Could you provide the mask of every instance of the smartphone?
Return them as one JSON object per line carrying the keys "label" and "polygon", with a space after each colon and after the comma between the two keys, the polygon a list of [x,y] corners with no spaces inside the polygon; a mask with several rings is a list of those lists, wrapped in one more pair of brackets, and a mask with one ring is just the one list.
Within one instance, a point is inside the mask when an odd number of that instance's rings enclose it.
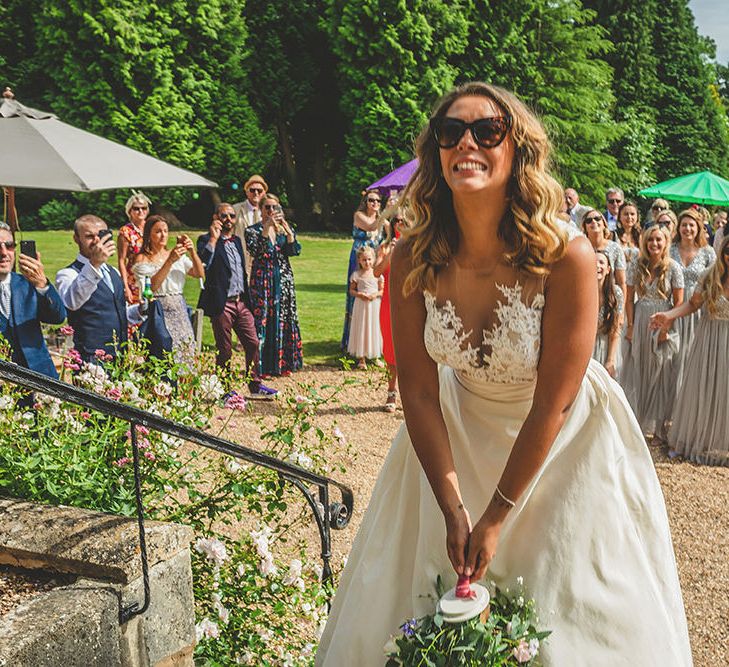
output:
{"label": "smartphone", "polygon": [[98,236],[101,240],[103,242],[105,241],[107,236],[111,238],[112,236],[112,230],[108,229],[103,229],[98,232]]}
{"label": "smartphone", "polygon": [[32,258],[37,259],[36,244],[34,240],[22,240],[20,244],[20,253],[27,256]]}

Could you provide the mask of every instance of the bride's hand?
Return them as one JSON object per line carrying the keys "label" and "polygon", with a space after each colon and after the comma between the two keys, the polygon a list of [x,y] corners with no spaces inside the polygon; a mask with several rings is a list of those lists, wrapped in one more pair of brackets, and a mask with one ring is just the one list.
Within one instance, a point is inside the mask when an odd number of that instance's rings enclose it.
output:
{"label": "bride's hand", "polygon": [[462,505],[452,514],[445,516],[446,528],[446,543],[448,556],[455,571],[459,576],[465,572],[466,555],[467,551],[469,536],[471,532],[471,521],[467,510]]}
{"label": "bride's hand", "polygon": [[476,581],[482,578],[495,555],[501,528],[501,522],[492,520],[486,512],[478,522],[471,533],[468,544],[465,573],[470,576],[471,581]]}

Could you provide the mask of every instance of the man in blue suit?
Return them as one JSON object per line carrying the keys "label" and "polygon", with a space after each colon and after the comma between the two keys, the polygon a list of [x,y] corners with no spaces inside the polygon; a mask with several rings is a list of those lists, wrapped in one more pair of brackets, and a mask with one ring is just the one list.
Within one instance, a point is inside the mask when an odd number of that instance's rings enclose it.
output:
{"label": "man in blue suit", "polygon": [[19,265],[22,275],[14,272],[15,258],[15,241],[9,226],[0,222],[0,333],[9,342],[12,352],[12,362],[53,378],[59,377],[51,359],[41,331],[40,322],[59,324],[66,319],[66,310],[57,292],[45,275],[43,266],[39,258],[31,257],[21,254],[19,258]]}
{"label": "man in blue suit", "polygon": [[245,268],[245,262],[242,244],[234,229],[236,216],[233,206],[228,203],[217,204],[209,233],[199,237],[197,241],[198,253],[205,267],[205,285],[200,295],[198,306],[210,318],[217,349],[216,363],[221,368],[227,367],[232,355],[232,332],[234,331],[244,347],[246,359],[246,369],[250,376],[249,391],[253,396],[270,397],[278,392],[263,385],[258,375],[259,343],[254,318],[252,314]]}

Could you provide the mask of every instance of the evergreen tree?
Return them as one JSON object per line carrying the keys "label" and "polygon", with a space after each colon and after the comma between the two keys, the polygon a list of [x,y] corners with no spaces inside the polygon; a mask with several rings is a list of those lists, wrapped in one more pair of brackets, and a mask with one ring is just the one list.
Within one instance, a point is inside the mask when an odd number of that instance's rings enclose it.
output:
{"label": "evergreen tree", "polygon": [[364,0],[356,4],[345,0],[328,0],[326,23],[333,50],[339,60],[337,68],[339,87],[342,92],[340,107],[349,122],[346,132],[346,151],[336,183],[350,198],[350,205],[359,198],[359,192],[370,182],[412,157],[414,140],[427,119],[430,108],[438,97],[453,85],[458,70],[448,62],[447,56],[464,51],[467,23],[460,0]]}
{"label": "evergreen tree", "polygon": [[729,166],[729,138],[720,103],[712,94],[711,86],[714,81],[712,67],[707,61],[706,42],[699,37],[687,0],[666,0],[661,9],[662,21],[655,26],[654,45],[659,83],[655,101],[658,123],[657,178],[661,180],[706,169],[726,174]]}
{"label": "evergreen tree", "polygon": [[602,27],[589,24],[594,14],[583,9],[577,0],[517,0],[507,3],[490,0],[470,0],[468,45],[465,52],[451,61],[460,69],[459,80],[486,79],[513,90],[540,114],[555,144],[557,169],[565,185],[576,188],[584,197],[596,204],[602,200],[606,186],[617,182],[618,170],[609,146],[619,133],[611,117],[614,100],[611,90],[611,69],[602,58],[610,46]]}

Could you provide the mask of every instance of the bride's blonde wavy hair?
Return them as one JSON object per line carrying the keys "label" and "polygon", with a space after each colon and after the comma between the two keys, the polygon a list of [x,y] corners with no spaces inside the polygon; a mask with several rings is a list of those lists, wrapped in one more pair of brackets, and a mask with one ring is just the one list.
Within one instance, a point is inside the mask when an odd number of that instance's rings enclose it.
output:
{"label": "bride's blonde wavy hair", "polygon": [[[511,118],[510,134],[514,145],[514,156],[509,190],[510,208],[499,224],[498,234],[509,249],[504,256],[512,265],[534,275],[547,275],[551,265],[566,253],[567,236],[557,221],[557,215],[562,205],[562,188],[549,173],[551,145],[543,126],[534,114],[515,95],[500,87],[480,82],[471,82],[459,86],[444,96],[435,107],[432,117],[443,117],[454,102],[465,95],[486,97]],[[403,292],[406,296],[416,290],[434,290],[437,272],[447,264],[458,248],[459,230],[456,222],[451,191],[442,176],[438,145],[426,124],[415,142],[419,165],[403,195],[414,216],[415,224],[405,235],[410,249],[412,269],[404,281]]]}
{"label": "bride's blonde wavy hair", "polygon": [[708,270],[702,282],[701,295],[707,307],[709,314],[713,317],[717,315],[718,301],[723,293],[724,283],[729,273],[729,264],[725,252],[729,246],[729,235],[724,237],[720,245],[716,260]]}

